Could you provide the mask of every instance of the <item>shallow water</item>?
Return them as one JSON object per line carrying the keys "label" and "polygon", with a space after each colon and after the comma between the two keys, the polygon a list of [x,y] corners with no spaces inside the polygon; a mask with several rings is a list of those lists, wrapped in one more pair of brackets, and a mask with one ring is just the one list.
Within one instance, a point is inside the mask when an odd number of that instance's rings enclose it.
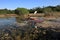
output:
{"label": "shallow water", "polygon": [[0,28],[6,27],[11,25],[15,25],[16,19],[17,18],[14,17],[10,18],[0,18]]}

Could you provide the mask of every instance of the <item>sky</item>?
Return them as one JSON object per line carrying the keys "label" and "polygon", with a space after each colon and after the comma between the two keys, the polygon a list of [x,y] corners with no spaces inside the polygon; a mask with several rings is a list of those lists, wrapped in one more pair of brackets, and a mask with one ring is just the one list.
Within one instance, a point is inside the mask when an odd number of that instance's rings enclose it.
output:
{"label": "sky", "polygon": [[60,5],[60,0],[0,0],[0,9],[5,9],[3,8],[12,9],[16,9],[18,7],[27,8],[28,9],[32,8],[37,7],[49,6],[53,6]]}

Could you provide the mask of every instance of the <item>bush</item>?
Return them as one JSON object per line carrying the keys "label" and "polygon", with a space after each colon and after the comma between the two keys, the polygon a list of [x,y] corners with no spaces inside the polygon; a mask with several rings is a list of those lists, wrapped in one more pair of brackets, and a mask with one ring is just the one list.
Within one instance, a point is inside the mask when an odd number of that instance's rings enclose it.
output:
{"label": "bush", "polygon": [[19,15],[29,14],[28,13],[30,12],[25,8],[17,8],[16,10],[15,8],[15,13]]}

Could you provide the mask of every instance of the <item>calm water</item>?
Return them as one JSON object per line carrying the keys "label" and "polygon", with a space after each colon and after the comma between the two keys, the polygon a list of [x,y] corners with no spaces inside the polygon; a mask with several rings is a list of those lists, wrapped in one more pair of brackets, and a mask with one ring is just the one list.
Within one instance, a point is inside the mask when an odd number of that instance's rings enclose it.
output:
{"label": "calm water", "polygon": [[0,28],[10,25],[8,26],[12,25],[15,25],[16,20],[17,19],[13,17],[11,18],[0,18]]}

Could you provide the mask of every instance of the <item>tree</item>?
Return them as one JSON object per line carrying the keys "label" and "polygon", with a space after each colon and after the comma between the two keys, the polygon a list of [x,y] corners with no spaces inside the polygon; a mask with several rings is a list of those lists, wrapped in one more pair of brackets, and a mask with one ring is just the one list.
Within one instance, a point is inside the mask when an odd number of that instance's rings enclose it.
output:
{"label": "tree", "polygon": [[29,10],[30,13],[35,13],[33,12],[37,11],[37,13],[42,13],[43,11],[43,9],[39,7],[34,7],[36,8],[30,9]]}
{"label": "tree", "polygon": [[15,8],[15,13],[21,15],[28,14],[30,12],[25,8],[17,8],[16,10]]}
{"label": "tree", "polygon": [[60,5],[57,5],[56,7],[56,11],[60,12]]}
{"label": "tree", "polygon": [[52,9],[50,8],[44,8],[44,12],[47,13],[48,12],[52,12]]}
{"label": "tree", "polygon": [[42,8],[38,7],[36,7],[35,10],[36,11],[39,13],[42,13],[43,12]]}
{"label": "tree", "polygon": [[51,11],[52,13],[52,9],[48,7],[45,7],[47,8],[43,8],[45,9],[43,10],[45,14],[45,16],[51,16],[52,15]]}
{"label": "tree", "polygon": [[29,9],[29,13],[34,13],[35,10],[33,9]]}

